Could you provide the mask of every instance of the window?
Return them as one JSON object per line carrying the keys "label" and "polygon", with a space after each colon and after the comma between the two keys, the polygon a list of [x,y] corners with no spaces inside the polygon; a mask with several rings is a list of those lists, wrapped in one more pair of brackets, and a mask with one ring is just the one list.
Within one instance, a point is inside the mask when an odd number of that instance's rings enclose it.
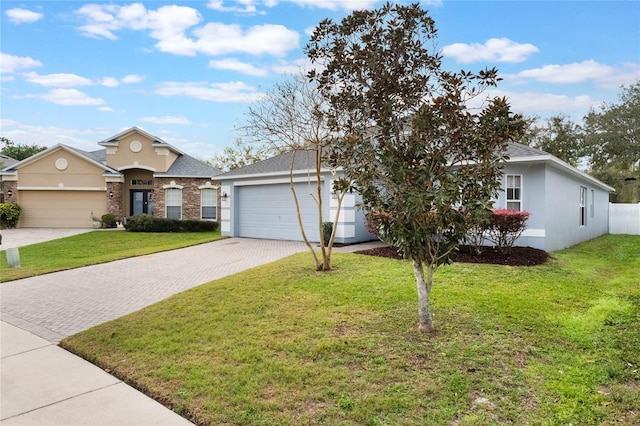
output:
{"label": "window", "polygon": [[178,188],[166,188],[165,191],[166,213],[166,217],[172,219],[181,219],[182,207],[182,190]]}
{"label": "window", "polygon": [[217,220],[217,189],[206,189],[201,189],[201,218],[204,220]]}
{"label": "window", "polygon": [[580,226],[586,226],[587,220],[587,212],[586,208],[587,204],[587,188],[583,187],[580,187]]}
{"label": "window", "polygon": [[506,175],[506,208],[509,210],[514,210],[518,211],[522,210],[522,175]]}

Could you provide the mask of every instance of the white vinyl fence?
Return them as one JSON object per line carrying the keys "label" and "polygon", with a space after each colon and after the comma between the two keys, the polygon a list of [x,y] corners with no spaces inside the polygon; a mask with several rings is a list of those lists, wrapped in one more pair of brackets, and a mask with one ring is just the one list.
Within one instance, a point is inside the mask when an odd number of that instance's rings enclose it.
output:
{"label": "white vinyl fence", "polygon": [[636,204],[623,204],[609,203],[609,234],[623,234],[640,235],[640,203]]}

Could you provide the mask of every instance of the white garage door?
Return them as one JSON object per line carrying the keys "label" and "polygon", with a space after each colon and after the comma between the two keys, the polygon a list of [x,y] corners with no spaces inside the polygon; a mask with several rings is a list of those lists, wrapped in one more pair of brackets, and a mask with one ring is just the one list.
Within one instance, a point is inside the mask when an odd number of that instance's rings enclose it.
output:
{"label": "white garage door", "polygon": [[19,203],[21,210],[20,226],[25,228],[34,227],[73,228],[92,228],[91,213],[98,217],[106,212],[106,197],[104,192],[70,191],[21,191],[19,195]]}
{"label": "white garage door", "polygon": [[[294,199],[289,184],[276,184],[272,185],[243,186],[238,188],[238,232],[240,237],[271,239],[277,239],[301,241],[302,237],[296,213]],[[316,184],[298,183],[296,189],[306,234],[309,241],[319,242],[318,218],[317,205],[309,194],[310,190],[315,192]]]}

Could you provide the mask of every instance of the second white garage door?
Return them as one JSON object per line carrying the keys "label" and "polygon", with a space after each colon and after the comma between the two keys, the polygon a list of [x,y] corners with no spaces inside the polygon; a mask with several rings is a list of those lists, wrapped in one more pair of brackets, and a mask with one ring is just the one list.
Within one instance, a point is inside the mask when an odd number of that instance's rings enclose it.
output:
{"label": "second white garage door", "polygon": [[[271,185],[242,186],[238,188],[238,202],[237,206],[238,233],[240,237],[271,239],[277,239],[301,241],[302,237],[297,218],[294,200],[289,184],[275,184]],[[317,205],[309,194],[310,190],[315,192],[316,184],[296,183],[296,189],[306,234],[308,239],[313,242],[319,242],[318,218]]]}

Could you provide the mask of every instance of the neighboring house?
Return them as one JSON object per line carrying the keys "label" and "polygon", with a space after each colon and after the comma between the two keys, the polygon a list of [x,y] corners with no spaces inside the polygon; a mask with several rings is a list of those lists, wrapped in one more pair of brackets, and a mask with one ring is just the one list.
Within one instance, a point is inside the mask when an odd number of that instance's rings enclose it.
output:
{"label": "neighboring house", "polygon": [[[18,162],[18,160],[2,154],[0,154],[0,170],[1,170],[6,167],[12,166]],[[3,185],[1,178],[0,180],[0,203],[4,203],[5,201],[4,188],[4,183]]]}
{"label": "neighboring house", "polygon": [[7,167],[12,166],[17,163],[18,163],[18,160],[2,154],[0,154],[0,170]]}
{"label": "neighboring house", "polygon": [[83,228],[92,226],[92,217],[100,218],[103,214],[112,213],[119,220],[138,213],[146,213],[154,216],[182,219],[219,220],[219,191],[215,177],[220,171],[180,151],[174,147],[140,129],[133,127],[99,143],[104,149],[88,152],[60,144],[51,147],[24,160],[0,169],[0,178],[4,184],[5,201],[18,203],[22,208],[19,227],[68,227]]}
{"label": "neighboring house", "polygon": [[[553,251],[608,233],[608,200],[613,188],[578,170],[548,153],[512,142],[507,151],[510,158],[506,163],[502,180],[503,189],[494,204],[496,208],[530,211],[527,228],[516,244]],[[292,153],[287,153],[216,176],[221,183],[221,229],[224,236],[296,240],[302,239],[289,182],[289,175]],[[313,153],[298,152],[294,159],[294,181],[299,200],[306,234],[311,241],[319,242],[317,207],[310,194],[315,193],[316,182]],[[374,237],[367,232],[363,212],[357,208],[358,194],[347,194],[338,223],[337,243],[350,243],[370,240]],[[332,180],[341,175],[340,171],[322,169],[321,181],[324,201],[322,221],[334,221],[337,201],[331,192]]]}

